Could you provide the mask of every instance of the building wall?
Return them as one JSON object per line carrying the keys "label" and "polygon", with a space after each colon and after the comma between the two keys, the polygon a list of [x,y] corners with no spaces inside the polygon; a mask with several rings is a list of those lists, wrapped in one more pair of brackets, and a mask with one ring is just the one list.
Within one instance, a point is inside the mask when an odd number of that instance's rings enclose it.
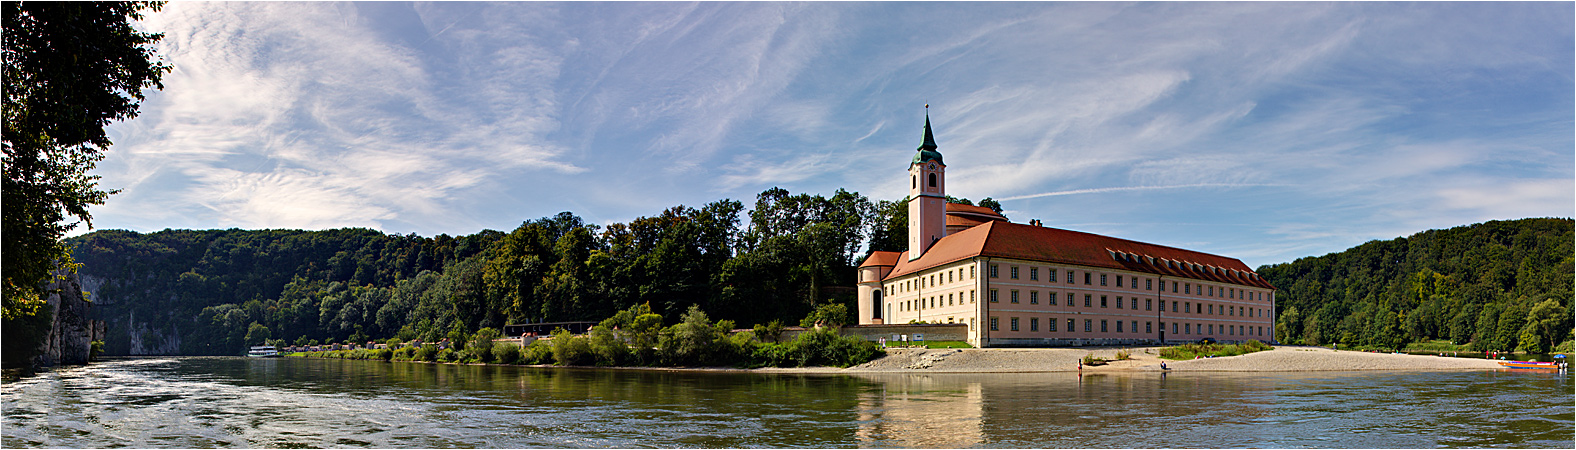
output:
{"label": "building wall", "polygon": [[856,324],[877,324],[890,323],[891,318],[886,314],[884,305],[886,301],[884,293],[881,289],[881,280],[887,276],[893,268],[889,266],[871,266],[858,268],[858,304],[856,310],[858,315]]}
{"label": "building wall", "polygon": [[[966,324],[967,341],[976,346],[1132,345],[1145,343],[1193,341],[1208,337],[1222,342],[1273,341],[1273,291],[1268,289],[1135,272],[1021,260],[975,258],[881,282],[885,304],[893,307],[886,324],[904,324],[914,321]],[[861,312],[861,324],[870,324]]]}

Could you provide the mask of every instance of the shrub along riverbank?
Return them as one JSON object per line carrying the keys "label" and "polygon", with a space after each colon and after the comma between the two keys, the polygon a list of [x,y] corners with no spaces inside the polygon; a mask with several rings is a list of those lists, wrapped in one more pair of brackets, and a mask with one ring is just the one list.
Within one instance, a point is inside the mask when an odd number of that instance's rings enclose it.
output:
{"label": "shrub along riverbank", "polygon": [[1192,343],[1160,349],[1160,357],[1164,359],[1179,360],[1187,360],[1199,357],[1219,357],[1234,356],[1273,349],[1273,347],[1256,340],[1250,340],[1240,344],[1214,344]]}
{"label": "shrub along riverbank", "polygon": [[498,336],[497,330],[483,329],[467,340],[456,341],[453,348],[439,349],[431,345],[391,349],[361,349],[294,353],[289,356],[327,358],[477,364],[592,366],[699,367],[731,366],[743,368],[829,366],[846,367],[870,361],[885,354],[878,346],[857,336],[840,336],[835,325],[810,330],[787,342],[765,342],[752,331],[729,333],[735,324],[727,320],[713,322],[697,307],[691,307],[680,323],[663,328],[661,318],[644,305],[639,305],[603,321],[585,336],[575,336],[561,329],[548,339],[539,339],[524,347],[512,342],[494,341]]}

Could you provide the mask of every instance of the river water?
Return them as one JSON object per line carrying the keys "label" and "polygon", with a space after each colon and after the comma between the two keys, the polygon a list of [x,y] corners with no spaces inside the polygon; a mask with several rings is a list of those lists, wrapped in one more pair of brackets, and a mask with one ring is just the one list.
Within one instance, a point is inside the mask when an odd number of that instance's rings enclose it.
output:
{"label": "river water", "polygon": [[1402,448],[1459,447],[1571,448],[1575,434],[1572,378],[1567,374],[1520,371],[1423,372],[1200,373],[1087,375],[1065,373],[824,375],[684,372],[468,366],[288,358],[193,357],[125,359],[52,371],[0,385],[3,420],[0,447],[268,447],[272,448],[637,447],[1030,447],[1071,448],[1227,447]]}

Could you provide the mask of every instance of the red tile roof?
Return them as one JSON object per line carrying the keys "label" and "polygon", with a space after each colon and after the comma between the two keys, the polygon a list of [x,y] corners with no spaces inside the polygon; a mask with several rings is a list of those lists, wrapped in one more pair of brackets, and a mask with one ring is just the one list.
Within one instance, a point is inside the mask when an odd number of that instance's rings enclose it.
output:
{"label": "red tile roof", "polygon": [[907,252],[875,251],[862,263],[857,267],[884,266],[893,266],[897,264],[899,257]]}
{"label": "red tile roof", "polygon": [[896,267],[887,278],[898,277],[934,267],[979,256],[1007,258],[1124,270],[1274,289],[1266,280],[1255,276],[1250,268],[1237,259],[1182,249],[1081,232],[998,221],[993,221],[941,238],[918,260],[908,262],[906,252],[898,254]]}
{"label": "red tile roof", "polygon": [[952,203],[946,203],[946,213],[950,216],[954,215],[973,216],[985,216],[980,219],[993,219],[1006,220],[1006,217],[989,208],[985,207]]}

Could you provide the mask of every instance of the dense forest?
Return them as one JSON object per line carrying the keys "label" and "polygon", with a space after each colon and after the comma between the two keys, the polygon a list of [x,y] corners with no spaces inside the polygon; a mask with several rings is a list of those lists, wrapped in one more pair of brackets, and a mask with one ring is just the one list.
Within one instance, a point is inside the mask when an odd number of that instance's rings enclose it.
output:
{"label": "dense forest", "polygon": [[1444,340],[1479,351],[1528,351],[1542,353],[1569,339],[1572,328],[1573,247],[1573,220],[1544,218],[1489,222],[1443,230],[1432,230],[1388,241],[1372,241],[1338,253],[1260,267],[1257,271],[1278,288],[1276,337],[1280,342],[1398,349],[1412,342]]}
{"label": "dense forest", "polygon": [[[695,304],[711,315],[747,326],[774,321],[796,323],[819,306],[835,303],[853,306],[855,266],[869,249],[892,250],[906,242],[906,211],[901,202],[877,201],[841,189],[829,197],[792,193],[775,187],[761,193],[747,214],[740,201],[722,200],[696,208],[676,206],[656,216],[603,226],[589,224],[569,212],[526,222],[509,233],[487,230],[466,237],[390,235],[367,229],[302,230],[167,230],[146,234],[117,230],[96,231],[70,240],[100,318],[109,322],[106,354],[236,354],[265,338],[293,343],[361,341],[386,338],[436,340],[515,323],[600,320],[636,305],[644,305],[671,322]],[[1000,207],[987,199],[980,204]]]}
{"label": "dense forest", "polygon": [[[828,198],[773,188],[759,194],[751,210],[731,199],[696,207],[676,206],[653,216],[599,227],[568,212],[528,221],[508,233],[488,229],[465,237],[392,235],[366,229],[302,230],[166,230],[149,234],[106,229],[69,239],[99,317],[109,322],[106,354],[234,354],[266,338],[290,343],[363,341],[374,339],[464,340],[477,330],[517,323],[601,320],[640,304],[673,323],[692,306],[745,327],[777,321],[793,324],[821,306],[840,304],[853,311],[855,266],[870,250],[902,250],[907,237],[906,210],[901,201],[875,201],[841,189]],[[1568,339],[1571,326],[1573,227],[1570,219],[1524,219],[1429,231],[1390,241],[1373,241],[1343,252],[1259,268],[1278,289],[1277,339],[1283,342],[1396,348],[1409,342],[1444,339],[1486,350],[1539,350]],[[999,210],[1000,205],[986,198],[979,203]]]}

